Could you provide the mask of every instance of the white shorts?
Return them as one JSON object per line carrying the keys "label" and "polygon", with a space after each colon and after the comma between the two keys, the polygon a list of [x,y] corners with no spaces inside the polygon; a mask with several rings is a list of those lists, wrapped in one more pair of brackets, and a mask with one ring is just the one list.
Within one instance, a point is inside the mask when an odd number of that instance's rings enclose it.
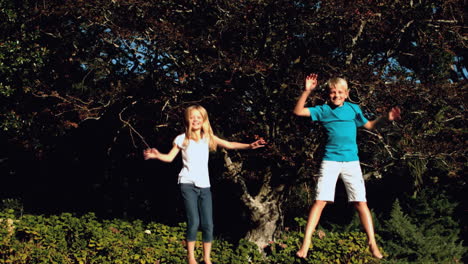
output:
{"label": "white shorts", "polygon": [[321,165],[320,174],[316,188],[316,200],[328,201],[332,202],[334,201],[336,184],[339,176],[340,176],[345,186],[349,202],[366,202],[366,193],[364,181],[359,161],[344,162],[328,161],[324,160]]}

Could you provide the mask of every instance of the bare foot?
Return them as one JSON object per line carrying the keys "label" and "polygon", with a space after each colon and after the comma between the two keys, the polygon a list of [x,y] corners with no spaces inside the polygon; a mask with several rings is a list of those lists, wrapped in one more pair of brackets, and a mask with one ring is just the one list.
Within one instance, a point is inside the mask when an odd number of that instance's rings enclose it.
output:
{"label": "bare foot", "polygon": [[383,256],[380,251],[377,245],[378,244],[369,244],[369,248],[371,253],[372,253],[373,257],[374,257],[378,259],[382,259],[383,257]]}
{"label": "bare foot", "polygon": [[304,241],[301,247],[297,252],[296,254],[299,258],[303,258],[305,259],[307,257],[308,251],[310,247],[311,242],[309,241]]}
{"label": "bare foot", "polygon": [[197,259],[193,259],[189,258],[188,260],[188,264],[198,264],[196,260]]}

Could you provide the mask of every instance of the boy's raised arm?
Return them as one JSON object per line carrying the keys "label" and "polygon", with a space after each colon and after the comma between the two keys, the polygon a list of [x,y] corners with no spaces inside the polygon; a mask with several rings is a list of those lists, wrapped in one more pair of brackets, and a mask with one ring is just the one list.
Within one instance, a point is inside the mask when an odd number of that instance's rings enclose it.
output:
{"label": "boy's raised arm", "polygon": [[305,86],[305,88],[303,92],[299,98],[294,109],[294,114],[300,116],[310,116],[310,112],[309,111],[305,106],[306,101],[311,92],[316,88],[317,84],[317,74],[311,74],[306,77]]}
{"label": "boy's raised arm", "polygon": [[[388,112],[387,116],[387,120],[390,121],[399,120],[401,117],[401,111],[399,107],[394,107]],[[368,121],[364,126],[365,129],[371,130],[375,128],[384,118],[385,117],[381,116],[371,121]]]}

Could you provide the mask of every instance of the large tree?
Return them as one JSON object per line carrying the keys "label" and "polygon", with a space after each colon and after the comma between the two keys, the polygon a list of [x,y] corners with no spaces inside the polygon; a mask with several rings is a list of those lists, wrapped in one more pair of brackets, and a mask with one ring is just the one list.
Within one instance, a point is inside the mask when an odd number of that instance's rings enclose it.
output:
{"label": "large tree", "polygon": [[[251,140],[256,136],[263,136],[270,144],[266,149],[255,153],[221,152],[212,159],[223,162],[226,179],[238,185],[239,196],[249,213],[247,218],[251,224],[247,237],[261,246],[272,240],[285,215],[284,203],[289,204],[304,182],[310,182],[320,161],[320,150],[325,138],[319,126],[291,115],[294,103],[302,88],[305,75],[311,72],[319,73],[322,85],[328,77],[340,75],[349,79],[352,101],[359,103],[369,118],[380,115],[394,105],[401,105],[405,118],[401,123],[388,124],[375,132],[360,132],[361,161],[367,178],[395,184],[395,174],[406,183],[403,187],[407,192],[416,192],[419,186],[461,177],[466,161],[463,145],[466,74],[466,38],[463,34],[464,24],[463,1],[397,1],[390,3],[382,1],[264,1],[254,0],[236,1],[100,1],[94,4],[83,1],[51,1],[39,3],[26,1],[20,5],[13,1],[1,0],[1,15],[12,23],[2,23],[0,72],[4,78],[0,85],[3,104],[1,124],[4,138],[45,155],[54,151],[56,139],[50,135],[68,135],[88,129],[92,120],[106,128],[99,138],[102,175],[117,173],[118,163],[126,159],[138,159],[142,149],[131,145],[146,146],[143,135],[156,134],[153,144],[169,143],[182,126],[181,113],[188,104],[200,103],[209,110],[217,134],[235,140]],[[124,184],[139,175],[128,175],[117,181]],[[310,99],[316,103],[324,102],[321,93]],[[90,132],[78,135],[95,136]],[[69,158],[76,159],[73,152]]]}

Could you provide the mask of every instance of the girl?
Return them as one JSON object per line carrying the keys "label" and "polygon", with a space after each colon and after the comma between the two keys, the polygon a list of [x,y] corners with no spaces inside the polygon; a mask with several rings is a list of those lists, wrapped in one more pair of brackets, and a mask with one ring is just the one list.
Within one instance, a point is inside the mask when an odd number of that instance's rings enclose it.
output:
{"label": "girl", "polygon": [[202,106],[196,105],[187,108],[185,112],[185,123],[186,131],[175,138],[172,149],[167,154],[163,154],[154,148],[144,150],[144,159],[158,159],[165,162],[172,162],[181,149],[182,155],[183,166],[178,179],[187,214],[187,236],[188,264],[196,264],[194,251],[197,233],[199,225],[201,225],[203,245],[204,262],[207,264],[212,264],[210,256],[213,236],[212,202],[208,169],[208,164],[209,150],[216,150],[217,146],[223,147],[227,149],[253,149],[264,147],[266,142],[262,139],[256,141],[250,144],[226,141],[214,135],[209,121],[207,111]]}

